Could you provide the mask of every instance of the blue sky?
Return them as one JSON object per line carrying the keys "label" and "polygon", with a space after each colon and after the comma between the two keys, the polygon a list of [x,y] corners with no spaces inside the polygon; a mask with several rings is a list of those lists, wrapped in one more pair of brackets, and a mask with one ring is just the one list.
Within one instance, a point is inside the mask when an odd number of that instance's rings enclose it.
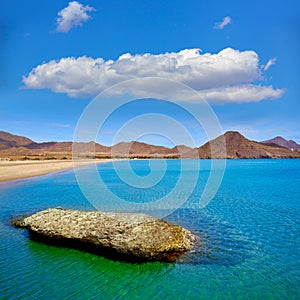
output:
{"label": "blue sky", "polygon": [[[209,104],[217,116],[224,130],[237,130],[251,139],[262,140],[279,135],[300,142],[299,112],[300,44],[300,6],[299,1],[161,1],[105,1],[87,0],[78,2],[45,0],[33,1],[3,0],[0,5],[1,71],[1,91],[0,129],[29,137],[37,141],[72,140],[76,124],[84,109],[98,93],[123,80],[149,76],[166,78],[184,83],[198,92]],[[140,113],[150,113],[152,108],[156,113],[160,108],[162,114],[168,114],[171,108],[160,107],[155,102],[145,102],[144,112],[140,105],[122,110],[122,116],[125,121]],[[120,113],[110,120],[110,132],[100,137],[98,141],[108,145],[120,125]],[[190,110],[197,109],[198,102],[176,91],[173,95],[175,105],[183,102],[189,105]],[[134,97],[138,98],[146,95],[151,83],[145,86],[134,86],[131,91]],[[205,137],[190,129],[197,145],[204,143]],[[165,87],[156,87],[158,98],[165,98]],[[164,140],[149,136],[147,142],[167,144]],[[188,117],[174,106],[179,122]]]}

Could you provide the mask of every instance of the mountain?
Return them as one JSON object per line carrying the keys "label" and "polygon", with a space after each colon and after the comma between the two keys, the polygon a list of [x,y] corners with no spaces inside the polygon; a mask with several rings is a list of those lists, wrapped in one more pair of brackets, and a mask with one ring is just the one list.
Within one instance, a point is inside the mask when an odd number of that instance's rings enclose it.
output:
{"label": "mountain", "polygon": [[292,150],[300,151],[300,145],[295,142],[296,141],[291,140],[287,140],[280,136],[278,136],[274,138],[269,140],[264,141],[260,142],[267,145],[275,145],[279,146]]}
{"label": "mountain", "polygon": [[177,151],[179,153],[184,155],[185,154],[194,150],[196,150],[192,148],[185,145],[179,145],[174,147],[171,150],[175,152]]}
{"label": "mountain", "polygon": [[[199,157],[204,158],[285,158],[300,157],[300,152],[294,152],[289,149],[284,148],[279,146],[274,146],[268,145],[254,141],[252,141],[246,138],[238,132],[233,131],[229,131],[224,134],[198,148]],[[213,149],[213,153],[211,153],[211,149]]]}
{"label": "mountain", "polygon": [[[152,145],[141,142],[134,141],[132,142],[122,142],[115,145],[111,147],[111,151],[113,156],[123,156],[127,157],[129,155],[135,156],[133,155],[150,156],[154,157],[157,156],[164,156],[172,154],[174,154],[170,148],[159,146]],[[176,155],[179,152],[175,152]]]}
{"label": "mountain", "polygon": [[[73,142],[44,142],[42,143],[35,143],[27,145],[26,148],[36,150],[42,150],[52,152],[70,152],[71,154],[73,147]],[[107,147],[94,142],[91,142],[87,143],[76,143],[76,150],[79,152],[94,152],[94,148],[96,152],[103,152],[108,155],[110,154],[110,147]]]}
{"label": "mountain", "polygon": [[28,145],[32,143],[34,142],[28,138],[21,136],[11,134],[7,132],[1,131],[0,132],[0,149],[6,149],[14,147],[20,147]]}
{"label": "mountain", "polygon": [[112,157],[178,157],[181,152],[187,151],[191,148],[184,146],[177,146],[181,148],[175,147],[171,149],[163,146],[157,146],[135,141],[131,142],[122,142],[110,147],[93,142],[82,143],[64,142],[47,142],[37,143],[27,138],[15,135],[2,131],[0,133],[0,158],[29,159],[58,159],[65,158],[70,159],[72,157],[73,146],[78,156],[83,157]]}
{"label": "mountain", "polygon": [[198,148],[193,149],[184,145],[179,145],[172,148],[163,147],[135,141],[129,142],[122,142],[110,147],[93,142],[82,143],[64,142],[49,142],[37,143],[25,137],[14,135],[0,130],[0,158],[25,159],[72,159],[73,147],[76,151],[78,157],[126,157],[153,158],[157,157],[176,158],[180,157],[185,158],[285,158],[300,157],[300,152],[291,150],[280,145],[275,144],[272,140],[262,143],[250,140],[246,138],[238,132],[230,131],[222,135]]}

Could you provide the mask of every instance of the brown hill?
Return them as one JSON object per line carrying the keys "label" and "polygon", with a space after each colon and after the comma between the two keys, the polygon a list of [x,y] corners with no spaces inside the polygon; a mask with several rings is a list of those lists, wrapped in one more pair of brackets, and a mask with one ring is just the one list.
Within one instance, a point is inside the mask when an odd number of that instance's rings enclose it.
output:
{"label": "brown hill", "polygon": [[11,134],[7,132],[1,131],[0,132],[0,149],[8,149],[14,147],[20,147],[28,145],[32,143],[34,142],[28,138],[21,136]]}
{"label": "brown hill", "polygon": [[274,138],[269,140],[263,141],[261,143],[269,145],[274,145],[287,148],[288,149],[293,150],[300,151],[300,145],[295,142],[296,141],[291,140],[287,140],[280,136],[278,136]]}
{"label": "brown hill", "polygon": [[152,145],[141,142],[134,141],[132,142],[122,142],[115,145],[111,147],[111,150],[112,156],[120,156],[124,157],[131,156],[141,156],[158,157],[172,155],[178,155],[178,151],[172,151],[172,149],[165,147]]}
{"label": "brown hill", "polygon": [[190,152],[194,150],[196,150],[192,148],[185,145],[180,145],[173,147],[171,150],[175,152],[175,153],[177,152],[184,155],[185,154]]}
{"label": "brown hill", "polygon": [[[34,149],[38,149],[46,151],[55,152],[67,152],[71,153],[73,148],[73,142],[47,142],[45,143],[35,143],[35,145],[30,145],[26,148]],[[76,150],[83,153],[86,152],[105,152],[108,156],[110,152],[110,147],[107,147],[94,142],[90,142],[86,143],[76,143]]]}
{"label": "brown hill", "polygon": [[[278,147],[271,146],[254,141],[252,141],[246,138],[238,132],[230,131],[222,135],[198,148],[199,157],[204,158],[285,158],[300,157],[300,152],[294,152],[286,148]],[[211,149],[213,149],[213,153],[211,153]]]}
{"label": "brown hill", "polygon": [[166,147],[151,145],[144,143],[134,141],[132,142],[123,142],[110,147],[93,142],[84,143],[62,142],[49,142],[37,143],[27,138],[14,135],[5,132],[1,132],[0,139],[0,158],[35,159],[71,158],[73,149],[74,148],[78,156],[116,157],[176,157],[180,154],[176,146],[172,149]]}
{"label": "brown hill", "polygon": [[145,158],[164,157],[175,158],[179,157],[184,158],[281,158],[300,157],[300,152],[291,150],[277,145],[273,143],[265,144],[249,140],[237,132],[230,131],[222,135],[198,148],[193,149],[187,146],[181,145],[170,148],[148,144],[136,141],[130,142],[122,142],[110,147],[104,146],[94,142],[83,143],[63,142],[51,142],[37,143],[27,138],[0,131],[0,158],[29,159],[49,159],[64,158],[71,159],[73,147],[79,157],[136,157]]}

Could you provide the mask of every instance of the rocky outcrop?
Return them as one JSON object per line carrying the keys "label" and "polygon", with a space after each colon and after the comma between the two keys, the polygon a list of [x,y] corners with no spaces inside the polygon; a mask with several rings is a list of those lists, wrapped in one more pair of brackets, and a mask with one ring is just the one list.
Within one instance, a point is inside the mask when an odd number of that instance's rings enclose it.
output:
{"label": "rocky outcrop", "polygon": [[287,140],[280,136],[276,136],[278,137],[264,141],[260,142],[263,144],[274,146],[277,147],[275,146],[283,147],[289,149],[293,151],[299,151],[300,153],[300,145],[295,142],[296,141],[291,140]]}
{"label": "rocky outcrop", "polygon": [[229,131],[224,134],[208,142],[202,146],[198,148],[198,154],[199,158],[229,158],[233,159],[244,158],[300,158],[300,152],[292,151],[289,149],[281,147],[276,147],[268,145],[254,141],[249,140],[239,133],[239,132]]}
{"label": "rocky outcrop", "polygon": [[48,241],[58,243],[63,242],[88,247],[92,245],[95,251],[102,255],[106,255],[128,260],[135,261],[153,260],[173,262],[181,255],[192,249],[196,241],[196,237],[189,231],[177,225],[173,225],[167,222],[145,214],[125,213],[106,213],[98,211],[87,212],[75,210],[64,210],[59,208],[55,208],[38,212],[28,217],[11,222],[14,226],[28,228],[31,233]]}

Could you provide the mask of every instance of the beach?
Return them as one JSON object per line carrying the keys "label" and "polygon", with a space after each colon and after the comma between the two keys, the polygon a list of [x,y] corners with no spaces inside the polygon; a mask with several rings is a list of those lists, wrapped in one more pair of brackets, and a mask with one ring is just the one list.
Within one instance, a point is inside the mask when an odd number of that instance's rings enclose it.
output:
{"label": "beach", "polygon": [[[48,173],[72,168],[74,167],[74,162],[71,160],[44,160],[42,161],[0,161],[0,182],[19,179],[26,178],[48,174]],[[92,160],[87,160],[75,161],[76,167],[92,164],[96,164],[111,161],[111,159],[98,159]]]}

